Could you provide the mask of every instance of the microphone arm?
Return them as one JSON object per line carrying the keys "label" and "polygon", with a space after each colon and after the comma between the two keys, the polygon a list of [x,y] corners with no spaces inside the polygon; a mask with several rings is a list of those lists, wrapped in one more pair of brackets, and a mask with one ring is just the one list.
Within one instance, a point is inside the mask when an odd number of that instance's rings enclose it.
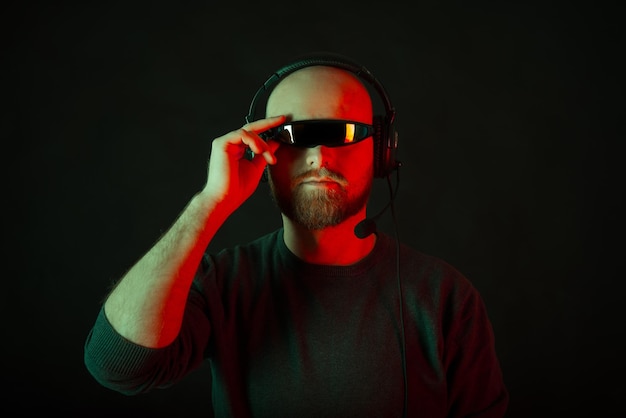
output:
{"label": "microphone arm", "polygon": [[399,169],[396,169],[396,186],[395,191],[393,190],[389,176],[387,176],[387,180],[390,194],[390,198],[386,205],[378,212],[375,216],[366,218],[361,221],[355,226],[354,231],[355,235],[359,238],[362,239],[366,238],[372,234],[377,232],[377,226],[376,222],[383,214],[392,204],[396,197],[399,186]]}

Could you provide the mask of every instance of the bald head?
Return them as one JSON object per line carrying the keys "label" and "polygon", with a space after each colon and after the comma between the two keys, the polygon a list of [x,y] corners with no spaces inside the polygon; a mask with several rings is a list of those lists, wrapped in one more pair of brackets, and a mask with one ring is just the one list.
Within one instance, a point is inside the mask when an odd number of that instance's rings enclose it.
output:
{"label": "bald head", "polygon": [[372,102],[368,91],[361,81],[352,73],[338,68],[323,66],[311,66],[296,71],[286,76],[274,89],[268,99],[266,110],[267,116],[287,115],[291,120],[322,119],[343,119],[372,124]]}

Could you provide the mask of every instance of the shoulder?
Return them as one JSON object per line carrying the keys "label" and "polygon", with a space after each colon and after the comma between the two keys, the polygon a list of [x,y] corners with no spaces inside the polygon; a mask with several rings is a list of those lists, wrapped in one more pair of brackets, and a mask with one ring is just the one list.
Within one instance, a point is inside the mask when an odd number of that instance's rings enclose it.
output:
{"label": "shoulder", "polygon": [[249,242],[235,245],[231,247],[224,248],[214,252],[208,251],[204,254],[205,261],[216,263],[227,263],[236,261],[239,262],[246,259],[267,259],[267,255],[277,252],[277,248],[282,240],[282,229],[278,229],[265,235],[259,237]]}
{"label": "shoulder", "polygon": [[439,322],[444,334],[461,329],[471,323],[484,325],[489,321],[483,299],[479,291],[465,274],[447,261],[440,257],[425,253],[407,245],[400,244],[400,275],[404,298],[409,308],[415,315],[429,318],[433,321]]}
{"label": "shoulder", "polygon": [[214,251],[206,250],[196,272],[196,285],[203,287],[205,282],[215,280],[219,283],[227,282],[238,276],[241,279],[259,276],[261,271],[276,263],[282,252],[280,248],[282,241],[282,229],[278,229],[249,242],[240,244]]}
{"label": "shoulder", "polygon": [[439,300],[452,298],[457,299],[465,299],[473,296],[478,293],[471,281],[458,269],[446,260],[435,255],[429,254],[403,242],[397,242],[393,236],[382,234],[380,238],[386,250],[387,257],[394,257],[398,256],[399,272],[403,285],[407,287],[409,292],[414,292],[416,297],[423,296],[431,300],[435,298]]}

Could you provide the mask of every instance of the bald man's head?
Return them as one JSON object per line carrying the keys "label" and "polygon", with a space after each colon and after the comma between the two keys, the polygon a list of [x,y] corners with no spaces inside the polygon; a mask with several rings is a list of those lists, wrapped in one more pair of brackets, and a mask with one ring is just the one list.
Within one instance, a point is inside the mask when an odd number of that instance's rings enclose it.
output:
{"label": "bald man's head", "polygon": [[348,71],[328,66],[309,66],[296,71],[286,76],[274,89],[268,99],[266,110],[267,116],[286,115],[292,120],[321,119],[344,119],[371,124],[373,115],[371,98],[367,89],[357,76]]}

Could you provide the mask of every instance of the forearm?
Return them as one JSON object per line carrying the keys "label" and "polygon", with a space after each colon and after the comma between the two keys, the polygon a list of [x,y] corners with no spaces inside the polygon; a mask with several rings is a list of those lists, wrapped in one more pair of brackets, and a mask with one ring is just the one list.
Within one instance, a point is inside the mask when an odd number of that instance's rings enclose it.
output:
{"label": "forearm", "polygon": [[[252,122],[213,141],[208,169],[207,180],[202,192],[194,197],[176,221],[151,249],[128,271],[107,298],[104,307],[107,318],[115,330],[124,337],[137,344],[148,347],[163,347],[171,343],[179,333],[189,289],[206,247],[228,216],[242,204],[254,191],[266,165],[275,163],[274,152],[280,144],[273,141],[265,141],[257,135],[285,121],[284,115]],[[244,157],[248,147],[256,156],[250,160]]]}
{"label": "forearm", "polygon": [[108,319],[117,332],[129,340],[140,345],[154,348],[166,346],[174,340],[179,332],[188,294],[195,272],[203,254],[210,241],[229,214],[209,197],[201,193],[193,198],[173,225],[157,242],[122,278],[107,298],[104,307]]}

